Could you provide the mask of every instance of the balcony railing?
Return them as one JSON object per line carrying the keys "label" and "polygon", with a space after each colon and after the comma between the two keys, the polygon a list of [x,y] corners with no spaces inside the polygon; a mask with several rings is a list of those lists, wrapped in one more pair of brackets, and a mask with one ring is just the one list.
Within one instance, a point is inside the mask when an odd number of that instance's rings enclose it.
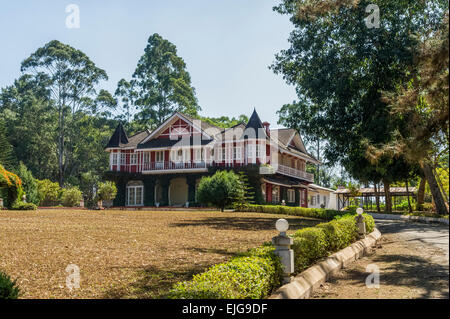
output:
{"label": "balcony railing", "polygon": [[278,165],[277,170],[278,173],[289,176],[303,179],[307,181],[314,182],[314,174],[308,173],[304,171],[301,171],[297,169],[282,165]]}
{"label": "balcony railing", "polygon": [[196,169],[206,169],[207,167],[207,163],[205,162],[174,162],[166,161],[164,162],[158,162],[144,163],[142,169],[144,171],[151,171],[172,170]]}

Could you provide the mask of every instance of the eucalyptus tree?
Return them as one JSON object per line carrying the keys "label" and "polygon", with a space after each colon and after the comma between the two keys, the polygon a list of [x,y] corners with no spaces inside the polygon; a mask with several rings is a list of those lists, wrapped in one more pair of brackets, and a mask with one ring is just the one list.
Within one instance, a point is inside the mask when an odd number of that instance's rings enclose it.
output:
{"label": "eucalyptus tree", "polygon": [[75,126],[71,125],[84,112],[94,112],[94,104],[92,101],[96,95],[96,85],[102,80],[108,80],[106,72],[97,66],[81,51],[55,40],[53,40],[38,49],[29,57],[22,62],[21,71],[35,76],[46,77],[48,80],[48,88],[56,110],[58,118],[58,178],[60,185],[63,185],[67,168],[72,164],[74,148],[73,149],[74,142],[79,135]]}
{"label": "eucalyptus tree", "polygon": [[192,87],[190,76],[186,69],[186,65],[183,59],[177,55],[177,50],[175,45],[162,37],[158,34],[154,34],[149,37],[147,45],[142,56],[139,61],[130,81],[123,79],[119,81],[116,95],[122,102],[128,113],[134,108],[137,112],[134,117],[141,125],[153,127],[162,123],[175,111],[179,111],[195,117],[200,109],[195,93],[195,89]]}

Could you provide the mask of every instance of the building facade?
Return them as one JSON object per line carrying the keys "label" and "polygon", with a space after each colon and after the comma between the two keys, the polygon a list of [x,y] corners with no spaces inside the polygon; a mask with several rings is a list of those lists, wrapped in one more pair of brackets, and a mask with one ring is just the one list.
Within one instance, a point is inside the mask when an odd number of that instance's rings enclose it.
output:
{"label": "building facade", "polygon": [[218,170],[225,169],[245,172],[249,178],[249,183],[255,194],[255,202],[279,204],[284,202],[288,205],[308,207],[308,185],[313,183],[314,175],[306,172],[306,163],[320,164],[317,160],[307,152],[299,133],[292,129],[270,129],[269,123],[261,121],[255,109],[247,123],[242,123],[227,129],[223,129],[180,113],[175,113],[157,128],[153,131],[144,131],[129,137],[120,123],[117,127],[105,149],[110,155],[110,165],[105,177],[116,182],[118,193],[114,202],[114,206],[140,207],[145,206],[176,206],[180,207],[195,206],[195,193],[201,177],[210,175]]}

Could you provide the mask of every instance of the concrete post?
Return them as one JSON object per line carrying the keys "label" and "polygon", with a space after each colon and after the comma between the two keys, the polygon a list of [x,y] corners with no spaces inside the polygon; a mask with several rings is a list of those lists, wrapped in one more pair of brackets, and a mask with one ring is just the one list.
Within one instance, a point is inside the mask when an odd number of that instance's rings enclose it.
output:
{"label": "concrete post", "polygon": [[279,235],[272,238],[272,243],[275,247],[275,252],[280,258],[281,262],[283,266],[283,284],[291,282],[291,275],[294,271],[294,255],[293,250],[289,248],[293,243],[293,239],[285,234],[288,227],[288,222],[284,219],[279,219],[276,224],[277,230],[281,232]]}
{"label": "concrete post", "polygon": [[358,231],[358,235],[360,239],[365,238],[366,234],[366,225],[364,221],[365,219],[363,215],[362,216],[363,210],[363,209],[359,207],[356,211],[357,212],[357,216],[355,217],[357,230]]}

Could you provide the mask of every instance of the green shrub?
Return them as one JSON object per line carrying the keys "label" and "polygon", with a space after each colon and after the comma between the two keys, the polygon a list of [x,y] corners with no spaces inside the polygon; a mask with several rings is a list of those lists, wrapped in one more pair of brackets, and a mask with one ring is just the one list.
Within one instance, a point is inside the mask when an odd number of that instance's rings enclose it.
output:
{"label": "green shrub", "polygon": [[327,256],[327,244],[326,235],[323,229],[316,227],[311,227],[297,230],[293,236],[293,243],[292,248],[294,252],[294,263],[296,272],[300,272],[307,268],[312,264],[321,258]]}
{"label": "green shrub", "polygon": [[69,187],[71,188],[64,189],[62,190],[61,201],[64,207],[72,207],[79,206],[80,202],[82,199],[82,193],[79,189],[78,187]]}
{"label": "green shrub", "polygon": [[19,165],[18,173],[17,175],[21,178],[22,182],[22,185],[26,196],[26,200],[28,203],[32,203],[37,205],[39,204],[38,185],[37,181],[33,176],[31,171],[27,169],[27,168],[21,161]]}
{"label": "green shrub", "polygon": [[349,213],[348,211],[341,211],[318,208],[292,207],[290,206],[274,205],[243,205],[240,209],[240,211],[245,212],[253,212],[273,214],[283,214],[295,216],[308,217],[329,220],[333,219],[336,216],[340,216],[345,215]]}
{"label": "green shrub", "polygon": [[266,246],[252,250],[225,263],[217,264],[205,272],[194,276],[192,280],[178,283],[170,290],[168,297],[174,299],[259,299],[265,297],[275,288],[279,286],[282,272],[282,266],[278,258],[274,253],[274,246]]}
{"label": "green shrub", "polygon": [[15,280],[13,281],[8,275],[1,271],[0,272],[0,299],[17,299],[19,295],[20,291],[17,285]]}
{"label": "green shrub", "polygon": [[28,203],[17,200],[16,200],[11,207],[11,210],[36,210],[38,206],[33,203]]}
{"label": "green shrub", "polygon": [[113,200],[116,196],[117,192],[117,188],[115,184],[114,183],[110,181],[106,181],[105,183],[99,183],[98,187],[97,196],[98,200]]}
{"label": "green shrub", "polygon": [[222,212],[226,206],[227,207],[237,201],[236,200],[245,196],[244,186],[239,176],[233,172],[224,170],[222,171],[217,171],[212,177],[203,177],[198,186],[196,193],[196,201],[203,204],[210,204],[221,209]]}
{"label": "green shrub", "polygon": [[39,201],[40,205],[45,206],[50,206],[57,205],[59,202],[60,192],[61,194],[61,189],[58,183],[56,182],[51,182],[50,180],[46,179],[44,180],[38,180],[38,193]]}
{"label": "green shrub", "polygon": [[341,249],[346,247],[352,243],[357,237],[356,222],[353,216],[347,216],[342,218],[331,221],[327,223],[323,223],[316,226],[316,227],[321,228],[325,232],[327,244],[327,249],[330,253]]}

